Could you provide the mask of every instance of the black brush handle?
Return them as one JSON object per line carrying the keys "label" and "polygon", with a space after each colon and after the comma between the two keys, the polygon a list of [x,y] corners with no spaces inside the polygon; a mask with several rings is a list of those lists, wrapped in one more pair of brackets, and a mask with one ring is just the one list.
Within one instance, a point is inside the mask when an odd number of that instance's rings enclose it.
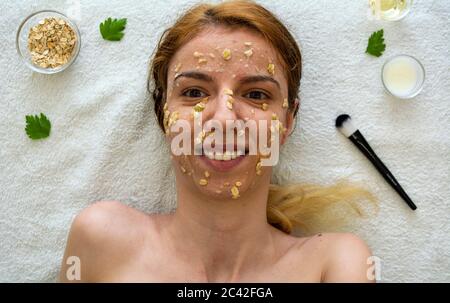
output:
{"label": "black brush handle", "polygon": [[376,154],[372,149],[369,144],[359,130],[356,130],[349,138],[359,149],[372,163],[375,167],[380,173],[383,177],[395,190],[399,194],[412,210],[418,209],[417,207],[409,197],[398,182],[393,175]]}

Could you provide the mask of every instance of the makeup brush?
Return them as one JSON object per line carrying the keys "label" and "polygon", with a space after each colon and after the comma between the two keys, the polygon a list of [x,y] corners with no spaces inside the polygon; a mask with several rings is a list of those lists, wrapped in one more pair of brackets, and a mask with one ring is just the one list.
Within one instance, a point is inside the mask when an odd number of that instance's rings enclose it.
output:
{"label": "makeup brush", "polygon": [[372,149],[369,144],[359,130],[352,124],[350,116],[346,114],[342,114],[337,117],[336,122],[336,128],[344,135],[350,139],[359,149],[372,163],[375,167],[380,173],[383,177],[395,190],[399,194],[412,210],[416,210],[416,206],[406,193],[392,174]]}

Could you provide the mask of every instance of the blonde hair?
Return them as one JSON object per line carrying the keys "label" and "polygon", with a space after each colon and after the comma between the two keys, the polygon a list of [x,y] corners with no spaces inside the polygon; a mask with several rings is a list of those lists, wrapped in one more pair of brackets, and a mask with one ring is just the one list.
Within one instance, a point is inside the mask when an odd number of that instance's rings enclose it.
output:
{"label": "blonde hair", "polygon": [[[286,27],[269,11],[262,6],[252,1],[240,0],[233,0],[214,4],[200,4],[193,7],[186,12],[177,20],[173,26],[164,31],[156,49],[151,62],[148,85],[148,89],[152,96],[154,103],[154,108],[160,127],[164,132],[164,105],[166,97],[168,72],[170,61],[178,50],[206,27],[213,25],[221,25],[233,28],[245,28],[250,29],[260,34],[276,49],[284,68],[288,86],[288,107],[295,118],[299,107],[294,103],[298,96],[302,69],[302,59],[300,50],[295,40]],[[374,201],[374,197],[367,191],[359,187],[344,182],[340,182],[333,186],[327,187],[315,185],[299,184],[284,186],[271,184],[269,190],[267,213],[268,222],[285,233],[291,233],[295,226],[306,228],[311,225],[307,223],[318,213],[336,202],[347,202],[356,213],[362,215],[360,208],[354,201],[362,198]],[[151,81],[155,86],[150,86]]]}
{"label": "blonde hair", "polygon": [[[353,184],[345,179],[341,179],[336,184],[329,186],[324,186],[312,184],[294,184],[282,186],[273,184],[270,185],[267,209],[268,222],[272,225],[289,234],[295,229],[299,228],[305,234],[311,233],[318,230],[332,226],[336,226],[345,222],[341,220],[350,217],[345,215],[356,215],[360,217],[365,217],[372,211],[378,211],[377,201],[374,195],[360,186]],[[363,206],[364,201],[371,203]],[[339,206],[340,213],[336,208],[332,206]]]}

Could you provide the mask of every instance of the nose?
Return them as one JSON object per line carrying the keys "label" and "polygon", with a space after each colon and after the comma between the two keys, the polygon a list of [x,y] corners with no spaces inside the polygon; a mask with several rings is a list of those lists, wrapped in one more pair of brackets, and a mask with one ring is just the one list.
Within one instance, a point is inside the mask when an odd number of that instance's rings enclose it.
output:
{"label": "nose", "polygon": [[210,120],[214,120],[220,123],[225,129],[226,121],[229,120],[234,120],[238,119],[236,102],[232,93],[229,89],[222,89],[214,98],[212,101],[210,98],[210,103],[208,107],[206,121]]}

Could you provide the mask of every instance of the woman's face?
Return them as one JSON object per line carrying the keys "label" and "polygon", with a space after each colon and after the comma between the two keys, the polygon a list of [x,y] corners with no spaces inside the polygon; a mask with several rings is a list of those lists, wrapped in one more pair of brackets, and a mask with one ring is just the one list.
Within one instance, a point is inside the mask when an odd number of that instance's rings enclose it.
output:
{"label": "woman's face", "polygon": [[[230,29],[222,27],[213,27],[203,31],[177,51],[169,66],[168,79],[166,113],[170,125],[175,125],[183,121],[184,125],[189,125],[190,144],[188,155],[176,155],[172,149],[172,158],[178,181],[202,192],[203,194],[217,198],[230,198],[238,199],[250,188],[257,186],[260,181],[270,179],[271,167],[261,165],[261,151],[250,151],[250,145],[260,141],[269,146],[276,144],[283,144],[292,126],[292,114],[287,107],[288,89],[283,67],[274,49],[257,33],[244,29]],[[245,122],[252,121],[256,122],[257,132],[243,131],[232,131],[231,136],[232,140],[227,140],[226,127],[227,121],[241,120]],[[219,128],[211,128],[203,132],[195,132],[194,123],[200,130],[199,120],[203,126],[220,124],[222,128],[219,135]],[[240,155],[237,149],[237,137],[245,137],[245,155]],[[270,129],[271,120],[280,121],[280,126],[276,128],[279,137],[273,142],[274,128]],[[166,132],[169,144],[173,143],[179,132]],[[202,151],[202,155],[193,154],[197,142],[197,151]],[[267,129],[262,129],[259,123],[267,122]],[[222,136],[224,141],[218,142],[213,139]]]}

